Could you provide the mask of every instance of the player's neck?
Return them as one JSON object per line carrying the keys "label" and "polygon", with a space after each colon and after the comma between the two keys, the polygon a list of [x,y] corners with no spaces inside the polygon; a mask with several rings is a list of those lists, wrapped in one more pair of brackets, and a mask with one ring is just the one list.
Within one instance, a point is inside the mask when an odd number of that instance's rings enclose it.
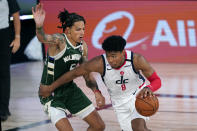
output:
{"label": "player's neck", "polygon": [[69,37],[68,38],[68,39],[71,45],[72,44],[75,48],[77,45],[78,44]]}
{"label": "player's neck", "polygon": [[121,62],[121,67],[125,62],[125,53],[124,56]]}
{"label": "player's neck", "polygon": [[124,58],[122,58],[120,66],[117,68],[115,69],[118,69],[124,65],[126,56],[125,57],[125,53],[123,57]]}

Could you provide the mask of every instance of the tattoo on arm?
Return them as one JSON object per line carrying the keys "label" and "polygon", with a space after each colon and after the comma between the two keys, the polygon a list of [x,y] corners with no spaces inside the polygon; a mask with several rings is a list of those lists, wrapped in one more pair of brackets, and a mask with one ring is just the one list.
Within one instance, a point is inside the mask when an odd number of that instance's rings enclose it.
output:
{"label": "tattoo on arm", "polygon": [[43,27],[39,27],[41,28],[36,28],[37,36],[40,41],[44,43],[53,44],[61,44],[65,42],[65,39],[63,35],[61,34],[57,34],[49,35],[44,33]]}
{"label": "tattoo on arm", "polygon": [[50,43],[56,43],[61,44],[65,42],[65,39],[63,35],[59,34],[55,34],[51,35],[48,35],[49,44]]}
{"label": "tattoo on arm", "polygon": [[38,27],[40,28],[36,28],[36,30],[38,38],[41,38],[42,37],[44,41],[46,41],[46,37],[44,32],[43,27]]}

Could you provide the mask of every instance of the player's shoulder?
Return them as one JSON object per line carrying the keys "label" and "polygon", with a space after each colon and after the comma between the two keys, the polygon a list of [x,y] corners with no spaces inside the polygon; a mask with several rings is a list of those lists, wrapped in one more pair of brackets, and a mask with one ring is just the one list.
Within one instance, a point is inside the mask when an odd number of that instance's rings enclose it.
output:
{"label": "player's shoulder", "polygon": [[65,38],[65,34],[63,33],[55,33],[51,35],[55,36],[60,37],[62,38]]}
{"label": "player's shoulder", "polygon": [[99,67],[99,68],[103,66],[103,61],[102,56],[97,56],[93,58],[88,61],[88,65],[89,64],[93,66]]}
{"label": "player's shoulder", "polygon": [[51,39],[53,39],[56,43],[61,44],[65,44],[66,38],[66,36],[62,33],[55,33],[51,35]]}
{"label": "player's shoulder", "polygon": [[133,51],[133,60],[136,61],[143,59],[144,59],[144,56],[138,53],[134,53]]}
{"label": "player's shoulder", "polygon": [[99,72],[101,75],[103,71],[103,66],[102,62],[103,64],[101,56],[97,56],[84,63],[82,65],[84,69],[90,72]]}
{"label": "player's shoulder", "polygon": [[146,60],[143,55],[142,55],[138,53],[134,53],[133,56],[133,63],[136,70],[140,70],[143,65],[146,61]]}
{"label": "player's shoulder", "polygon": [[93,61],[97,63],[104,61],[103,60],[101,55],[100,55],[98,56],[97,56],[91,59],[90,61]]}

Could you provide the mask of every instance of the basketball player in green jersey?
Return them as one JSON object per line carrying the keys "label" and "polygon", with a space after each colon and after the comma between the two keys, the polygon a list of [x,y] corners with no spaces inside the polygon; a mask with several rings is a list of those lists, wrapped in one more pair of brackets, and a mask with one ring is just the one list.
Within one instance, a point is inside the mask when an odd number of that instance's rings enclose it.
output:
{"label": "basketball player in green jersey", "polygon": [[[64,33],[62,34],[54,34],[50,35],[46,34],[43,29],[43,25],[45,17],[45,12],[42,4],[38,4],[35,8],[36,9],[32,8],[32,11],[36,25],[36,34],[40,42],[44,43],[48,45],[48,50],[41,81],[42,84],[49,85],[57,79],[66,72],[71,70],[76,67],[78,63],[81,63],[85,61],[87,56],[87,44],[83,41],[85,25],[85,19],[81,16],[75,13],[68,13],[68,11],[64,9],[64,11],[60,12],[58,16],[62,25],[60,28],[62,28]],[[40,100],[49,116],[52,122],[58,130],[63,131],[72,131],[73,129],[71,125],[66,116],[65,112],[66,108],[72,115],[80,117],[84,120],[89,124],[88,131],[102,131],[105,129],[105,125],[103,121],[95,109],[95,108],[91,102],[81,90],[77,86],[73,81],[71,81],[63,85],[53,92],[51,96],[44,98],[40,96]],[[104,98],[100,92],[98,92],[98,87],[95,80],[91,78],[89,74],[85,76],[86,84],[89,87],[94,91],[96,99],[97,105],[101,106],[105,104]]]}

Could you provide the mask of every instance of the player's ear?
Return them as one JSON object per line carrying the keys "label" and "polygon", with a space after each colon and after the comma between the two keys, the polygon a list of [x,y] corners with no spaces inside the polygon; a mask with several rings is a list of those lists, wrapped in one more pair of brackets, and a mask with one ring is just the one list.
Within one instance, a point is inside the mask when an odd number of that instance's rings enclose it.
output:
{"label": "player's ear", "polygon": [[66,31],[69,35],[71,33],[71,29],[68,27],[66,27]]}

